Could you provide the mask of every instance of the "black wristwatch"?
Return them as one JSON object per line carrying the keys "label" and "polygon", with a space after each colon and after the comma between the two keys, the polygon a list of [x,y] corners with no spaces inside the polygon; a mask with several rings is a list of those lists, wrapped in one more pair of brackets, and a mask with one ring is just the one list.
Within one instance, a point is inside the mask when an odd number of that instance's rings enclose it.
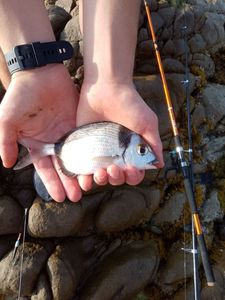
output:
{"label": "black wristwatch", "polygon": [[61,63],[65,60],[70,59],[73,55],[73,48],[69,42],[65,41],[55,41],[53,42],[45,42],[47,43],[36,42],[29,44],[19,45],[14,47],[13,51],[6,54],[5,56],[8,68],[11,74],[21,70],[25,70],[43,66],[53,63]]}

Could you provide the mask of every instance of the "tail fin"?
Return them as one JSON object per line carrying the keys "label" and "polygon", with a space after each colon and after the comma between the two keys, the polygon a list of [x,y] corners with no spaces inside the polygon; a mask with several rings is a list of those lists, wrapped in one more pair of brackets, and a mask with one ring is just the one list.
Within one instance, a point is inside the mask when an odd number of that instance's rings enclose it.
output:
{"label": "tail fin", "polygon": [[19,140],[19,143],[28,149],[29,153],[22,157],[13,168],[14,170],[18,170],[21,169],[38,160],[42,157],[43,157],[56,154],[55,153],[54,146],[54,144],[47,144],[43,142],[31,139],[32,138],[23,138]]}

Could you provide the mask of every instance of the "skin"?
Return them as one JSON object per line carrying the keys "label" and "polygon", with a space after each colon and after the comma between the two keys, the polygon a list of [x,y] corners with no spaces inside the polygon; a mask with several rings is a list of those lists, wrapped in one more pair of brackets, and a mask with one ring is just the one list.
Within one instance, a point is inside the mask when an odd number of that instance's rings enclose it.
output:
{"label": "skin", "polygon": [[[8,168],[15,164],[18,153],[17,140],[21,137],[29,137],[48,142],[54,142],[65,133],[76,126],[95,121],[108,120],[117,122],[139,133],[150,143],[160,162],[158,167],[163,166],[162,147],[158,131],[158,123],[156,115],[146,105],[134,88],[132,82],[132,76],[137,30],[139,1],[119,0],[106,1],[102,0],[84,0],[81,4],[81,22],[84,35],[84,61],[85,77],[80,96],[76,90],[65,67],[59,64],[54,64],[39,68],[14,73],[11,79],[6,71],[4,60],[1,55],[0,64],[0,74],[2,81],[7,89],[5,96],[0,106],[0,154],[4,166]],[[54,40],[54,36],[42,1],[34,0],[0,0],[0,26],[4,29],[0,37],[0,45],[3,54],[12,50],[15,45],[23,44],[37,41],[45,42]],[[63,175],[55,158],[48,157],[39,160],[35,166],[49,193],[57,202],[64,201],[66,195],[71,201],[78,201],[82,195],[81,189],[86,190],[92,189],[92,178],[100,185],[110,184],[117,185],[127,183],[133,185],[140,183],[144,176],[144,172],[131,167],[124,171],[113,165],[104,170],[99,168],[93,176],[79,176],[77,180]]]}

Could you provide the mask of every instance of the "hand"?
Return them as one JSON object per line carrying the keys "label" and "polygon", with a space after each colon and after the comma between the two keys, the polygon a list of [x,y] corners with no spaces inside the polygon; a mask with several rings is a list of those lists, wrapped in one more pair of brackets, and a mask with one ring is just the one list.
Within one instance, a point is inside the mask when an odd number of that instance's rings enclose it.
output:
{"label": "hand", "polygon": [[[75,88],[65,67],[57,64],[26,71],[14,73],[12,79],[6,93],[0,106],[0,154],[4,166],[8,168],[13,166],[16,161],[18,153],[17,140],[22,137],[29,137],[43,141],[50,142],[54,142],[71,129],[75,127],[75,120],[78,97],[78,93]],[[66,176],[61,172],[58,164],[56,158],[44,157],[34,164],[50,195],[57,201],[63,201],[66,195],[71,201],[78,201],[81,197],[81,191],[77,180]]]}
{"label": "hand", "polygon": [[[125,126],[141,135],[151,146],[159,161],[157,167],[163,167],[162,143],[161,142],[158,129],[158,120],[155,114],[145,103],[135,89],[132,83],[86,83],[84,82],[82,86],[77,112],[77,126],[84,124],[99,121],[113,121]],[[125,172],[115,165],[110,165],[107,170],[101,169],[97,170],[94,175],[94,179],[97,184],[102,185],[109,183],[113,185],[119,185],[125,182],[131,185],[135,185],[141,182],[144,177],[144,171],[140,171],[135,168],[127,168]],[[92,176],[79,176],[78,178],[80,186],[85,190],[90,189],[92,184]]]}

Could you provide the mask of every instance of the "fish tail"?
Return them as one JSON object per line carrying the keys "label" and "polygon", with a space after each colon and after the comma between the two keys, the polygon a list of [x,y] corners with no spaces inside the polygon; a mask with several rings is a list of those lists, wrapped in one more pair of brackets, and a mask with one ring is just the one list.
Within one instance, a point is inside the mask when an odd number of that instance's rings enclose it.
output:
{"label": "fish tail", "polygon": [[29,138],[23,138],[18,140],[18,142],[26,148],[28,149],[29,153],[23,156],[17,163],[13,168],[14,170],[18,170],[23,168],[33,163],[43,157],[51,155],[55,155],[55,151],[54,144],[49,144]]}

